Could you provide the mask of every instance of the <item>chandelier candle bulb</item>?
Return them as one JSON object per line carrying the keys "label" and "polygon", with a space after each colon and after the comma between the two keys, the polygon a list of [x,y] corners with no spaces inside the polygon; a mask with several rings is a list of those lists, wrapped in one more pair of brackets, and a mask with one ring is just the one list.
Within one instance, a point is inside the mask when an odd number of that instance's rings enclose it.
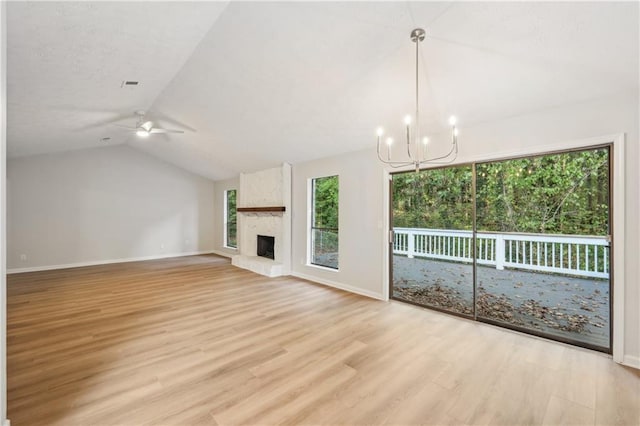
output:
{"label": "chandelier candle bulb", "polygon": [[427,147],[429,140],[429,138],[428,137],[424,137],[422,140],[422,147],[423,151],[422,156],[423,162],[427,157]]}
{"label": "chandelier candle bulb", "polygon": [[411,133],[410,126],[408,123],[406,126],[406,136],[407,150],[407,154],[410,158],[411,156],[410,149],[411,147],[411,142],[410,144],[411,137]]}
{"label": "chandelier candle bulb", "polygon": [[[421,166],[427,164],[443,164],[452,163],[456,159],[458,150],[457,139],[458,132],[456,126],[457,119],[454,115],[449,118],[449,123],[451,127],[453,145],[447,154],[431,158],[427,158],[427,146],[429,139],[425,137],[421,139],[419,100],[419,57],[420,59],[419,49],[420,43],[425,39],[426,33],[424,29],[416,28],[411,32],[410,37],[411,41],[415,43],[415,118],[408,114],[404,118],[404,122],[406,129],[407,159],[391,160],[390,149],[393,139],[387,137],[387,159],[384,160],[380,152],[382,128],[377,129],[377,148],[378,160],[392,168],[398,168],[410,166],[414,166],[417,173]],[[415,123],[412,129],[412,122]]]}

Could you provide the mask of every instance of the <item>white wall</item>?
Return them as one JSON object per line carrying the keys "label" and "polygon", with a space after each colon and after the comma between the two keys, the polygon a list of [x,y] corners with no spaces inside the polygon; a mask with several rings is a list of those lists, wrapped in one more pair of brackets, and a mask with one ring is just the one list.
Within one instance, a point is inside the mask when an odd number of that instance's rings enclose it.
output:
{"label": "white wall", "polygon": [[214,194],[214,238],[213,242],[214,246],[214,252],[220,255],[229,257],[238,254],[240,250],[228,248],[224,246],[224,227],[225,213],[224,209],[225,201],[225,191],[234,189],[238,191],[237,196],[239,195],[239,178],[235,178],[226,180],[216,181],[214,185],[215,189]]}
{"label": "white wall", "polygon": [[[381,176],[382,172],[373,148],[370,150],[293,165],[293,251],[292,258],[294,274],[377,297],[384,297],[387,277],[382,250],[386,243],[386,235],[380,227],[388,218],[385,196],[388,187]],[[497,122],[466,127],[462,116],[460,126],[460,153],[457,162],[464,162],[487,157],[499,158],[524,149],[547,149],[551,144],[618,133],[626,133],[626,156],[625,259],[624,360],[628,364],[640,367],[640,292],[639,275],[640,231],[636,214],[640,209],[640,156],[638,118],[639,114],[638,97],[635,93],[554,108]],[[340,271],[333,272],[306,265],[307,235],[307,179],[334,174],[340,175]],[[434,139],[433,148],[438,147],[438,141]]]}
{"label": "white wall", "polygon": [[[385,294],[382,278],[385,267],[383,256],[384,245],[383,236],[383,170],[376,158],[374,151],[362,151],[354,153],[293,165],[292,172],[293,187],[292,192],[292,274],[384,300]],[[309,206],[308,179],[331,175],[339,175],[339,270],[335,271],[307,264],[308,224]]]}
{"label": "white wall", "polygon": [[[8,249],[7,260],[9,270],[46,267],[174,255],[213,250],[214,225],[213,221],[214,185],[212,181],[190,173],[124,145],[10,159],[8,163],[7,212],[8,236],[7,243]],[[25,255],[27,260],[21,260],[21,255]]]}

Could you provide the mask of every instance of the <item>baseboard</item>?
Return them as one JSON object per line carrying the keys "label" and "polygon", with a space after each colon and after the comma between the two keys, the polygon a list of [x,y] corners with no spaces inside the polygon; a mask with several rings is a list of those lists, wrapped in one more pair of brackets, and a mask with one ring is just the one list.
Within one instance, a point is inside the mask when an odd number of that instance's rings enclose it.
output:
{"label": "baseboard", "polygon": [[211,253],[224,257],[230,258],[235,255],[240,253],[231,253],[220,250],[213,250]]}
{"label": "baseboard", "polygon": [[314,282],[357,294],[379,300],[384,300],[383,295],[378,293],[367,290],[361,289],[356,287],[341,283],[330,280],[323,279],[313,276],[297,272],[292,271],[290,275],[299,278]]}
{"label": "baseboard", "polygon": [[129,258],[116,259],[93,261],[65,264],[40,266],[23,268],[17,268],[7,269],[7,274],[12,274],[62,269],[101,265],[119,263],[123,263],[140,261],[153,260],[178,257],[207,254],[215,254],[213,250],[207,250],[205,251],[200,251],[180,253],[164,254],[158,255]]}
{"label": "baseboard", "polygon": [[10,421],[9,419],[5,419],[2,423],[2,426],[10,426]]}
{"label": "baseboard", "polygon": [[627,366],[640,370],[640,357],[628,355],[625,355],[623,358],[622,364],[626,366]]}

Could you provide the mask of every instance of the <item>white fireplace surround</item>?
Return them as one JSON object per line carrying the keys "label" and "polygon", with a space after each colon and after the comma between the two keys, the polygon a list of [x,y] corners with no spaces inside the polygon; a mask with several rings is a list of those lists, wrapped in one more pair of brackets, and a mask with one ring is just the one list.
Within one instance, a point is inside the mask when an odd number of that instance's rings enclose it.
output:
{"label": "white fireplace surround", "polygon": [[[242,268],[270,277],[275,277],[290,274],[291,244],[291,165],[284,163],[281,167],[273,168],[252,173],[240,173],[237,207],[261,207],[284,206],[285,212],[238,212],[237,217],[238,246],[239,254],[232,257],[232,265]],[[273,236],[275,240],[273,260],[257,256],[257,235]]]}

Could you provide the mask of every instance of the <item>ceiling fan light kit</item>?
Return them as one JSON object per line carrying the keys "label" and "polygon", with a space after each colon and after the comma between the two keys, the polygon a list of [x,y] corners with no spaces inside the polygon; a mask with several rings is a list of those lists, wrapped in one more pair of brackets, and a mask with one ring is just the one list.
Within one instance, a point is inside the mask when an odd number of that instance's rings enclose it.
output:
{"label": "ceiling fan light kit", "polygon": [[[393,168],[399,168],[414,165],[417,173],[422,165],[433,164],[445,164],[453,162],[457,158],[458,148],[458,130],[456,126],[457,120],[454,116],[450,116],[449,123],[451,130],[451,147],[448,153],[444,155],[431,158],[428,158],[428,153],[427,146],[429,143],[429,138],[425,136],[421,136],[419,102],[419,44],[425,39],[426,33],[424,29],[420,28],[416,28],[411,32],[410,37],[411,41],[415,43],[415,120],[409,115],[405,116],[404,120],[406,143],[406,158],[399,160],[392,160],[391,147],[395,141],[392,137],[388,137],[383,141],[386,145],[386,156],[381,155],[381,147],[385,133],[383,128],[379,127],[376,132],[377,138],[377,151],[378,159],[383,163]],[[412,122],[415,123],[412,128]]]}
{"label": "ceiling fan light kit", "polygon": [[126,129],[131,132],[134,132],[138,137],[145,138],[152,134],[157,134],[161,133],[165,134],[170,133],[180,134],[185,132],[181,130],[171,129],[166,129],[155,126],[153,122],[145,119],[146,112],[142,110],[139,110],[134,113],[138,117],[136,122],[135,127],[131,127],[127,126],[117,125],[119,127]]}

